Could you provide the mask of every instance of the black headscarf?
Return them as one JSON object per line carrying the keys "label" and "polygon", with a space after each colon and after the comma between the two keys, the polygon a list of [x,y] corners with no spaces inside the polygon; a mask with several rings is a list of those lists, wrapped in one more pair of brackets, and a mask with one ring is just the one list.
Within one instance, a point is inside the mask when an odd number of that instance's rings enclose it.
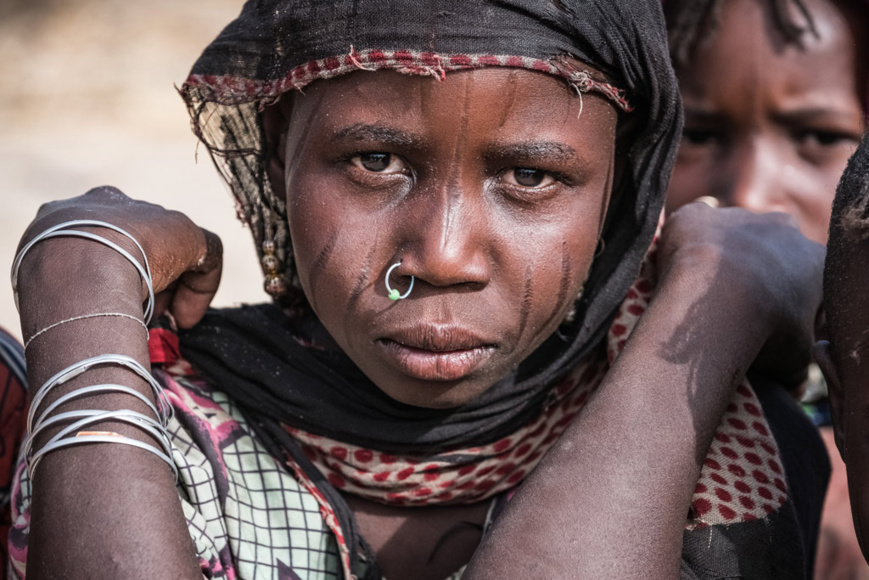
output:
{"label": "black headscarf", "polygon": [[[538,414],[553,383],[601,342],[615,312],[637,274],[659,218],[681,131],[681,109],[677,85],[670,63],[660,0],[256,0],[250,0],[239,15],[203,53],[181,91],[191,111],[194,129],[207,146],[236,197],[240,215],[250,225],[259,252],[264,241],[273,240],[290,278],[294,276],[284,201],[272,191],[266,177],[267,144],[259,111],[288,91],[313,81],[364,69],[388,68],[411,74],[438,76],[449,70],[482,66],[517,66],[556,74],[582,91],[599,90],[603,80],[622,90],[633,111],[621,113],[617,143],[617,176],[604,233],[604,250],[595,260],[577,309],[576,324],[549,339],[511,375],[465,406],[449,411],[414,408],[394,401],[372,384],[344,354],[307,350],[292,339],[298,329],[273,306],[211,312],[197,328],[182,334],[182,354],[250,413],[344,441],[388,451],[420,451],[486,444],[504,436]],[[571,76],[559,65],[572,56],[606,75],[607,79]],[[620,94],[607,95],[618,105]]]}

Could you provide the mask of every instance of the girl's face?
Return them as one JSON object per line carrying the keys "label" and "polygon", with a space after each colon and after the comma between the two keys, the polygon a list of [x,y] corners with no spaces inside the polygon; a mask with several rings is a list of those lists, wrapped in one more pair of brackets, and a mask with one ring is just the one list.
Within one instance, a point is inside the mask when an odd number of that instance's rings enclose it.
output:
{"label": "girl's face", "polygon": [[668,210],[672,211],[701,196],[714,196],[724,206],[739,206],[756,212],[783,211],[795,217],[804,235],[824,244],[836,185],[864,129],[863,76],[856,73],[866,69],[865,54],[861,55],[845,13],[828,0],[811,0],[807,2],[819,35],[805,33],[802,46],[784,42],[766,10],[758,0],[730,0],[725,3],[711,42],[700,44],[690,65],[678,72],[686,116],[683,137],[668,195]]}
{"label": "girl's face", "polygon": [[[533,71],[496,68],[450,73],[443,82],[391,72],[361,72],[314,84],[292,100],[283,156],[289,221],[296,264],[303,288],[315,312],[335,341],[384,392],[405,404],[435,408],[457,407],[477,396],[513,370],[558,327],[580,291],[594,255],[607,208],[612,181],[617,115],[612,107],[600,98],[583,94],[582,101],[558,79]],[[401,263],[389,279],[391,286],[405,293],[412,275],[416,281],[407,300],[390,301],[384,279],[391,265]]]}

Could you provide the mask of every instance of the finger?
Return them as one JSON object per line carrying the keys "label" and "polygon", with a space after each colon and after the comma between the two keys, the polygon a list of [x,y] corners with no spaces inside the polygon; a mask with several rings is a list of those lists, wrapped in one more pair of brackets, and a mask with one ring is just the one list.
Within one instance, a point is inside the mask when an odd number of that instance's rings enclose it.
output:
{"label": "finger", "polygon": [[154,317],[155,319],[159,317],[169,310],[171,306],[173,297],[178,285],[177,283],[173,283],[163,291],[155,295]]}
{"label": "finger", "polygon": [[170,310],[180,328],[190,328],[201,320],[212,300],[219,286],[222,273],[222,244],[218,236],[204,229],[206,241],[206,251],[196,268],[185,273],[179,278],[177,288],[172,299]]}
{"label": "finger", "polygon": [[[150,218],[131,225],[132,234],[139,240],[149,258],[154,288],[155,292],[161,292],[182,276],[185,272],[205,267],[213,245],[209,240],[209,236],[217,237],[198,226],[184,214],[178,211],[166,210],[158,206],[148,206],[156,212]],[[161,237],[154,234],[158,232],[165,232]]]}
{"label": "finger", "polygon": [[187,272],[179,279],[180,283],[172,299],[171,312],[180,328],[191,328],[201,320],[208,308],[219,286],[222,268],[218,267],[205,273]]}

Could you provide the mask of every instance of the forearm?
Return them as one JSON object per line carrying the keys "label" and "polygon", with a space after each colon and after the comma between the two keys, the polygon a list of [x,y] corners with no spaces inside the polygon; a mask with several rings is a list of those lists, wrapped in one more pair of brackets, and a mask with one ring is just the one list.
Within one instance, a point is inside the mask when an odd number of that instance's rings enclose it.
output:
{"label": "forearm", "polygon": [[[195,578],[199,575],[171,470],[164,461],[142,449],[116,444],[76,445],[46,454],[34,474],[27,570],[31,578]],[[22,269],[19,290],[24,339],[57,322],[92,314],[121,314],[126,316],[101,316],[67,322],[36,336],[27,349],[31,396],[53,374],[75,362],[102,354],[128,355],[149,369],[146,335],[143,326],[127,316],[142,318],[142,283],[137,272],[114,251],[84,239],[48,240],[34,246]],[[108,366],[94,369],[56,388],[39,408],[40,414],[56,398],[79,387],[110,382],[134,388],[156,404],[149,384],[125,368]],[[127,409],[153,416],[146,404],[126,394],[97,394],[67,403],[59,411],[90,409],[108,410]],[[141,429],[115,421],[87,427],[95,431],[110,431],[157,446],[157,442]],[[37,439],[35,447],[43,446],[51,432]]]}
{"label": "forearm", "polygon": [[[521,488],[476,555],[468,577],[474,580],[507,577],[672,579],[678,575],[683,530],[701,464],[735,386],[746,371],[769,334],[762,313],[745,310],[746,301],[734,300],[732,286],[715,279],[715,273],[698,280],[699,269],[689,267],[668,276],[595,396]],[[693,302],[684,297],[698,296]]]}

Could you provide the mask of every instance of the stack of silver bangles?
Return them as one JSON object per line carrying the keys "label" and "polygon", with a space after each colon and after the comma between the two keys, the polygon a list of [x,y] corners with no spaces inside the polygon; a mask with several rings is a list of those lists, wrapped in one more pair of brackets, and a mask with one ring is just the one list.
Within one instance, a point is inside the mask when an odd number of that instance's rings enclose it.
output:
{"label": "stack of silver bangles", "polygon": [[[76,445],[103,443],[114,443],[132,446],[151,452],[166,462],[177,478],[178,472],[172,457],[172,447],[166,426],[173,416],[173,410],[161,386],[139,362],[129,356],[116,354],[104,354],[77,362],[56,373],[43,384],[33,396],[27,419],[27,436],[25,442],[25,459],[31,480],[40,460],[49,452]],[[55,237],[77,237],[95,241],[111,248],[120,254],[134,266],[147,286],[148,294],[143,320],[121,313],[105,313],[85,314],[54,323],[34,334],[26,344],[45,332],[63,324],[83,319],[110,316],[133,318],[146,329],[154,311],[154,291],[150,269],[144,249],[129,233],[114,225],[99,220],[73,220],[56,225],[42,232],[21,249],[13,263],[11,277],[16,306],[18,306],[18,275],[21,264],[28,251],[39,242]],[[96,384],[75,389],[58,398],[38,413],[46,397],[51,390],[95,367],[108,365],[120,366],[133,372],[149,384],[157,405],[135,389],[120,384]],[[104,393],[117,393],[129,395],[141,401],[155,417],[127,409],[113,411],[90,409],[64,412],[50,415],[64,404],[75,399]],[[159,447],[113,432],[89,430],[90,426],[111,421],[125,423],[138,428],[158,441]],[[123,248],[106,238],[93,233],[72,228],[86,226],[110,229],[130,239],[142,255],[142,263]],[[46,428],[65,425],[40,448],[34,449],[35,438]]]}

